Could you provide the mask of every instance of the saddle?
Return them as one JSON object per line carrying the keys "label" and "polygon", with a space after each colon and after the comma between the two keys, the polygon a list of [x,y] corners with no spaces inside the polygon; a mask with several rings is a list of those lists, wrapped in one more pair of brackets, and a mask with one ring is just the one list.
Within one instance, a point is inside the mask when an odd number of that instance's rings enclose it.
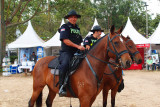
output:
{"label": "saddle", "polygon": [[[72,59],[69,63],[69,73],[67,74],[72,75],[74,73],[84,58],[84,54],[82,53],[75,53],[73,58]],[[58,58],[60,57],[57,57],[51,61],[50,62],[48,65],[49,68],[51,68],[51,73],[55,75],[59,75],[59,68],[58,70],[59,66],[59,62]]]}
{"label": "saddle", "polygon": [[[72,95],[75,97],[73,98],[77,98],[77,97],[74,92],[72,88],[71,89],[70,78],[69,80],[70,75],[72,75],[76,70],[84,58],[84,53],[75,53],[73,58],[72,59],[69,63],[69,71],[67,71],[67,75],[68,75],[66,79],[65,77],[64,84],[68,84],[67,87]],[[59,75],[59,68],[58,70],[59,66],[59,61],[57,56],[56,58],[51,61],[48,66],[50,69],[51,67],[51,72],[54,76],[55,77],[55,75]],[[55,85],[57,88],[58,83]],[[55,83],[55,78],[54,79],[54,85]]]}

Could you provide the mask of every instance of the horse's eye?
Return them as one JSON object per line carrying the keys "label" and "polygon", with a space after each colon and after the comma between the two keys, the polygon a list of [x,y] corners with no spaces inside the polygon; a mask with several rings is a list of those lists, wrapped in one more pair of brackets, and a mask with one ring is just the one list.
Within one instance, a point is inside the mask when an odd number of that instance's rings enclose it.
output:
{"label": "horse's eye", "polygon": [[114,42],[115,45],[118,45],[118,42]]}
{"label": "horse's eye", "polygon": [[131,48],[133,47],[129,45],[128,47]]}

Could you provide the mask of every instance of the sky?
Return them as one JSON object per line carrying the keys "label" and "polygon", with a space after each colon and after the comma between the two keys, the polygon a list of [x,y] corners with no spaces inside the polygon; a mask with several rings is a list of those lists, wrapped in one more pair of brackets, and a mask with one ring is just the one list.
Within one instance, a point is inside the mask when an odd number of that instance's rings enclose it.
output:
{"label": "sky", "polygon": [[160,14],[160,0],[142,0],[148,3],[146,4],[149,5],[147,8],[149,14],[152,15],[153,20],[155,18],[157,14]]}

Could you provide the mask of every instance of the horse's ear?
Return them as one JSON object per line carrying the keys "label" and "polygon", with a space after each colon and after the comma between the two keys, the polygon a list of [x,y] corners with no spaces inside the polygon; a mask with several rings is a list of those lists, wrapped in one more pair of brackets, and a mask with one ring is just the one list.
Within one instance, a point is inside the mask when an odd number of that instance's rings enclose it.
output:
{"label": "horse's ear", "polygon": [[121,34],[122,39],[126,41],[128,39],[125,37]]}
{"label": "horse's ear", "polygon": [[121,34],[121,36],[124,40],[126,38]]}
{"label": "horse's ear", "polygon": [[120,27],[120,32],[124,31],[123,30],[123,26]]}
{"label": "horse's ear", "polygon": [[127,35],[127,38],[130,39],[129,35]]}
{"label": "horse's ear", "polygon": [[115,27],[116,26],[112,25],[110,30],[111,34],[113,34],[115,29]]}
{"label": "horse's ear", "polygon": [[118,28],[117,34],[118,32],[120,34],[123,30],[123,26],[121,26],[119,30]]}

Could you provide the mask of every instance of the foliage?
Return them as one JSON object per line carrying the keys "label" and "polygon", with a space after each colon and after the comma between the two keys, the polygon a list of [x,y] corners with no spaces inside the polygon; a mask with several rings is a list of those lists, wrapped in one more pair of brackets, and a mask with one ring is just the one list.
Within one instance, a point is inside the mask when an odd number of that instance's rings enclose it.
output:
{"label": "foliage", "polygon": [[81,29],[81,32],[82,36],[86,36],[86,35],[90,29],[93,23],[96,13],[96,9],[94,7],[93,8],[91,3],[90,0],[57,0],[54,4],[54,9],[53,7],[52,12],[56,13],[54,15],[55,20],[61,19],[72,9],[76,10],[79,15],[80,13],[81,17],[78,21],[77,23]]}
{"label": "foliage", "polygon": [[[121,26],[125,26],[125,25],[128,18],[129,16],[133,25],[141,34],[145,34],[146,30],[146,13],[145,9],[144,4],[141,0],[92,0],[93,2],[89,0],[5,0],[5,16],[7,32],[6,33],[6,42],[9,43],[15,40],[17,37],[15,33],[17,28],[18,29],[23,33],[27,27],[27,23],[22,24],[19,22],[24,22],[30,19],[31,19],[32,25],[34,29],[40,37],[46,41],[53,37],[60,25],[62,18],[72,9],[76,10],[82,17],[79,19],[77,23],[81,29],[81,33],[84,38],[88,32],[91,28],[93,24],[94,20],[96,17],[100,25],[105,31],[105,33],[109,33],[110,26],[114,24],[117,29]],[[148,14],[148,21],[149,27],[148,31],[151,35],[155,29],[158,25],[160,19],[160,15],[158,16],[153,20],[152,21],[151,15]],[[20,6],[19,8],[17,7]]]}
{"label": "foliage", "polygon": [[14,63],[14,60],[19,58],[17,57],[19,56],[11,55],[10,58],[10,62],[13,63]]}

